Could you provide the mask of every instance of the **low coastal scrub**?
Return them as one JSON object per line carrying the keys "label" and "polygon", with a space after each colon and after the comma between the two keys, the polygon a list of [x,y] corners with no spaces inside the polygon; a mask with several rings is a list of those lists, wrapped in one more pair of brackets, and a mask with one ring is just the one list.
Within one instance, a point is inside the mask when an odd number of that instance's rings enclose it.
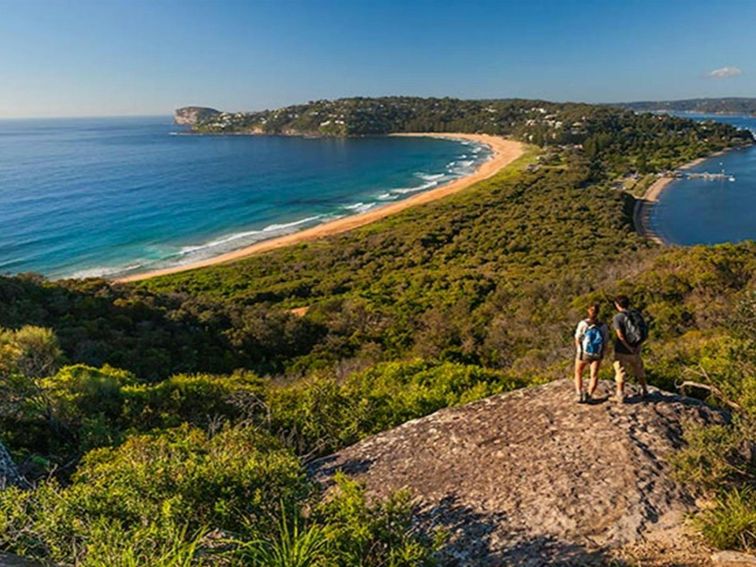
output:
{"label": "low coastal scrub", "polygon": [[732,423],[726,425],[692,428],[686,431],[686,447],[674,457],[673,464],[677,477],[708,498],[711,504],[692,520],[710,544],[721,549],[737,548],[747,551],[756,550],[756,459],[754,453],[754,441],[756,434],[756,341],[753,332],[756,321],[756,296],[748,294],[728,317],[730,330],[727,336],[690,341],[685,356],[690,356],[695,364],[688,363],[689,374],[713,388],[709,400],[727,407],[734,412]]}
{"label": "low coastal scrub", "polygon": [[186,427],[133,437],[118,448],[90,451],[67,487],[48,479],[27,492],[15,487],[0,493],[0,531],[3,546],[25,555],[65,564],[98,565],[272,565],[421,565],[429,560],[435,542],[411,529],[412,506],[406,495],[400,493],[384,502],[368,504],[359,486],[343,478],[333,497],[320,503],[316,497],[319,489],[308,481],[299,460],[277,440],[246,427],[229,427],[214,435]]}
{"label": "low coastal scrub", "polygon": [[687,445],[673,460],[677,478],[693,487],[708,497],[708,503],[704,510],[693,517],[693,523],[701,532],[708,543],[720,549],[739,549],[752,552],[756,547],[756,469],[753,457],[754,426],[752,421],[740,418],[733,425],[692,428],[686,436]]}
{"label": "low coastal scrub", "polygon": [[695,518],[694,522],[708,542],[720,549],[740,549],[746,551],[753,551],[756,547],[756,491],[751,484],[740,488],[736,488],[722,493],[716,500],[712,508],[704,511]]}
{"label": "low coastal scrub", "polygon": [[[203,374],[174,376],[156,384],[142,382],[130,373],[107,366],[98,369],[82,365],[64,367],[51,377],[39,380],[15,374],[6,393],[16,403],[7,403],[0,415],[5,440],[22,459],[27,475],[41,476],[53,473],[65,481],[81,456],[96,448],[117,446],[141,433],[171,430],[178,427],[192,427],[212,432],[228,424],[243,424],[282,440],[299,455],[315,456],[336,450],[370,435],[444,408],[521,387],[527,383],[500,372],[458,363],[415,361],[383,363],[340,380],[324,372],[290,383],[275,383],[245,371],[225,376]],[[34,396],[22,394],[33,389]]]}
{"label": "low coastal scrub", "polygon": [[[34,489],[11,488],[0,492],[0,546],[24,555],[66,564],[97,565],[185,565],[196,564],[295,565],[421,565],[429,560],[438,542],[412,528],[412,506],[408,494],[399,493],[382,502],[369,503],[358,485],[340,477],[336,494],[321,502],[320,488],[308,480],[302,459],[341,447],[365,436],[444,407],[523,385],[497,372],[458,364],[418,362],[382,364],[340,382],[323,376],[288,385],[270,383],[246,372],[230,376],[179,375],[157,384],[142,383],[128,372],[108,367],[69,366],[44,379],[16,374],[14,383],[33,382],[44,405],[24,399],[4,417],[4,429],[17,454],[25,454],[25,473],[40,476]],[[67,463],[84,455],[71,474]],[[45,456],[32,452],[44,447]]]}

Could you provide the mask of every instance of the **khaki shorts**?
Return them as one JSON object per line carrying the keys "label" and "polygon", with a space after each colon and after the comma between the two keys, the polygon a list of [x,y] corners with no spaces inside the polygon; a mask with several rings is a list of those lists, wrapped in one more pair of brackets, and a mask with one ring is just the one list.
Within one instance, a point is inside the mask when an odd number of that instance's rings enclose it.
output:
{"label": "khaki shorts", "polygon": [[593,357],[579,351],[576,355],[576,361],[586,362],[590,363],[591,362],[599,362],[603,360],[603,354],[598,357]]}
{"label": "khaki shorts", "polygon": [[615,353],[615,360],[613,365],[615,372],[615,380],[620,383],[624,383],[627,379],[629,373],[637,379],[645,378],[645,372],[640,354],[631,354]]}

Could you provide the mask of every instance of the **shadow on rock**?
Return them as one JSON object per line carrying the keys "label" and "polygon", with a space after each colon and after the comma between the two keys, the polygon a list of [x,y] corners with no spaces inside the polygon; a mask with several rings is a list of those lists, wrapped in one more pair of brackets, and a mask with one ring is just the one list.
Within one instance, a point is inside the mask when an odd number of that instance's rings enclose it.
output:
{"label": "shadow on rock", "polygon": [[493,512],[488,514],[478,512],[460,503],[456,496],[445,497],[438,505],[418,513],[417,520],[421,528],[429,533],[439,529],[447,534],[447,540],[438,553],[439,564],[446,567],[501,566],[523,567],[560,566],[606,566],[625,567],[625,563],[613,559],[602,550],[592,550],[574,543],[547,536],[529,536],[523,533],[511,533],[504,543],[496,531],[507,522],[506,514]]}
{"label": "shadow on rock", "polygon": [[334,475],[339,472],[343,473],[349,476],[355,476],[368,472],[374,459],[362,458],[342,460],[338,459],[336,455],[330,455],[315,460],[307,465],[308,474],[313,478],[319,481],[327,488],[333,484],[332,480]]}

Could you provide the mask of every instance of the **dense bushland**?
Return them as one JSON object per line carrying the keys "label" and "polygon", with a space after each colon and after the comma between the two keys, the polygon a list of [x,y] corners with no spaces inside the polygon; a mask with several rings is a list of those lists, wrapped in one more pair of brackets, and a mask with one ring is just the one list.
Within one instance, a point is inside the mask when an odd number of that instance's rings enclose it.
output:
{"label": "dense bushland", "polygon": [[[33,275],[0,277],[0,425],[2,438],[35,488],[0,492],[0,548],[68,564],[137,565],[149,558],[157,565],[239,562],[269,565],[299,552],[314,565],[418,565],[429,559],[437,541],[412,529],[409,497],[400,494],[386,503],[367,503],[359,487],[343,480],[339,496],[324,503],[304,472],[308,461],[374,433],[441,408],[530,384],[568,376],[572,357],[571,334],[587,303],[599,300],[610,318],[609,296],[627,292],[648,316],[652,335],[645,353],[651,383],[670,389],[688,379],[712,386],[709,402],[733,408],[733,425],[693,434],[678,463],[680,478],[711,494],[714,507],[697,521],[715,545],[753,547],[753,464],[745,456],[752,445],[756,387],[754,355],[756,246],[753,242],[709,247],[656,249],[635,234],[632,223],[633,198],[610,183],[617,175],[666,167],[743,139],[731,129],[585,106],[544,104],[544,112],[580,113],[580,144],[533,151],[501,174],[462,193],[345,234],[260,255],[239,262],[126,285],[94,280],[52,282]],[[453,100],[435,127],[417,116],[406,129],[457,129]]]}

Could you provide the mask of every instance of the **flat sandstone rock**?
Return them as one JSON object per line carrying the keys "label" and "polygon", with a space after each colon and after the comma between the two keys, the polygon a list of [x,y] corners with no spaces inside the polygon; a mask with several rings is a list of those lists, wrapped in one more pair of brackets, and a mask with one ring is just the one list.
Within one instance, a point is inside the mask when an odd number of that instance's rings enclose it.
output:
{"label": "flat sandstone rock", "polygon": [[712,554],[712,563],[717,567],[756,567],[756,556],[739,552],[727,551],[723,551]]}
{"label": "flat sandstone rock", "polygon": [[670,477],[667,459],[682,443],[683,429],[691,424],[724,423],[726,415],[695,400],[655,390],[647,401],[631,398],[622,406],[606,400],[612,385],[603,382],[599,389],[600,399],[589,405],[576,404],[571,384],[567,380],[499,395],[459,407],[445,409],[367,439],[313,464],[311,473],[326,486],[339,469],[365,483],[369,495],[381,498],[399,489],[408,488],[418,501],[417,521],[425,530],[440,526],[449,530],[450,538],[442,553],[443,563],[457,565],[507,565],[602,564],[608,560],[607,550],[644,541],[670,541],[679,535],[685,513],[694,509],[693,499]]}

